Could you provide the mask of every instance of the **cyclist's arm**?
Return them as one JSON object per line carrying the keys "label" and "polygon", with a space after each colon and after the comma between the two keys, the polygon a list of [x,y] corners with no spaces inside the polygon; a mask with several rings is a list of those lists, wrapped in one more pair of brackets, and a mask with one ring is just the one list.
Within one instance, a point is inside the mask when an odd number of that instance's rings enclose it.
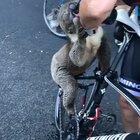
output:
{"label": "cyclist's arm", "polygon": [[81,0],[79,11],[80,21],[81,19],[81,24],[86,28],[96,28],[108,17],[109,17],[110,14],[116,3],[119,4],[125,4],[120,0]]}

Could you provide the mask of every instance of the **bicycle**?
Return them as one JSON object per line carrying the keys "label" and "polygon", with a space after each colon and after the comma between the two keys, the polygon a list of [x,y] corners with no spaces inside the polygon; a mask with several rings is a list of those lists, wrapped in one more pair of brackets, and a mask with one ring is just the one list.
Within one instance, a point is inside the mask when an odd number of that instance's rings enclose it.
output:
{"label": "bicycle", "polygon": [[59,25],[59,23],[57,21],[57,16],[59,12],[59,8],[62,7],[60,6],[67,2],[70,0],[44,0],[43,9],[43,14],[44,20],[47,26],[51,32],[57,36],[65,38],[66,36],[66,35],[63,31]]}
{"label": "bicycle", "polygon": [[[80,95],[77,97],[83,99],[79,107],[79,101],[77,105],[77,109],[75,106],[75,111],[77,120],[76,121],[77,125],[76,130],[75,132],[69,130],[67,131],[68,118],[64,108],[63,109],[63,104],[62,100],[63,92],[60,86],[59,89],[57,96],[55,108],[55,123],[60,135],[60,140],[66,140],[64,139],[75,140],[79,139],[81,140],[93,136],[102,134],[100,132],[98,133],[97,125],[102,123],[102,122],[108,122],[109,120],[109,124],[107,123],[106,128],[108,124],[108,126],[107,130],[101,131],[106,134],[107,134],[111,133],[116,122],[116,118],[114,114],[105,114],[101,111],[100,104],[104,95],[105,95],[106,91],[106,89],[109,85],[119,93],[127,100],[137,113],[140,117],[140,105],[139,100],[120,85],[118,81],[118,74],[116,70],[118,64],[124,55],[129,46],[129,44],[134,36],[134,34],[140,35],[140,28],[136,24],[132,24],[132,22],[124,20],[125,19],[126,19],[124,14],[124,18],[123,16],[118,18],[117,21],[121,22],[124,30],[124,36],[123,41],[120,45],[117,53],[110,67],[106,73],[101,73],[100,69],[97,66],[94,70],[94,75],[92,76],[80,76],[75,78],[78,80],[91,80],[92,82],[88,84],[83,84],[79,83],[79,87],[80,89],[84,89],[85,91],[80,97]],[[88,90],[92,85],[92,92],[88,94]]]}

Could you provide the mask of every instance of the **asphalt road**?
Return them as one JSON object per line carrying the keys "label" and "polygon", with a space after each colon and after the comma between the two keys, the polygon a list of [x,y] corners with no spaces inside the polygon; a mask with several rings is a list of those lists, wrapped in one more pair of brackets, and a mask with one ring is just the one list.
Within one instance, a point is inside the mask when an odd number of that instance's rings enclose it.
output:
{"label": "asphalt road", "polygon": [[[61,39],[51,34],[46,26],[44,21],[42,12],[43,0],[1,0],[0,3],[0,140],[57,140],[57,133],[54,124],[54,106],[57,89],[57,87],[52,80],[50,73],[50,64],[52,56],[62,45],[66,40]],[[114,93],[108,95],[104,98],[103,105],[108,110],[113,110],[118,116],[119,120],[120,120],[119,116],[118,103],[116,99],[117,95],[112,90],[108,90]],[[112,35],[112,27],[107,27],[106,31],[112,45],[113,40]],[[112,46],[113,54],[115,53],[115,48],[113,44]],[[122,126],[119,122],[117,126]]]}

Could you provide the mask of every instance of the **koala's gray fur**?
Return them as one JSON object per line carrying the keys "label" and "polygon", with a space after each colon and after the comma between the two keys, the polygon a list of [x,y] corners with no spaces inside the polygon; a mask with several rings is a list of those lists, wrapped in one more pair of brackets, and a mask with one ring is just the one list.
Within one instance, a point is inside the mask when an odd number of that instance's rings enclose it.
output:
{"label": "koala's gray fur", "polygon": [[61,27],[68,36],[70,40],[69,42],[62,47],[59,51],[55,53],[52,59],[51,66],[51,72],[53,80],[61,87],[64,93],[63,94],[63,104],[68,114],[74,114],[74,101],[77,95],[77,82],[74,76],[84,73],[87,68],[92,64],[96,57],[97,58],[98,58],[101,69],[101,71],[105,71],[109,68],[110,58],[110,48],[107,41],[105,36],[104,35],[102,27],[99,27],[96,32],[96,33],[92,35],[85,38],[82,38],[82,37],[78,31],[78,22],[76,26],[69,18],[68,3],[65,3],[61,8],[58,16],[58,20],[60,24]]}

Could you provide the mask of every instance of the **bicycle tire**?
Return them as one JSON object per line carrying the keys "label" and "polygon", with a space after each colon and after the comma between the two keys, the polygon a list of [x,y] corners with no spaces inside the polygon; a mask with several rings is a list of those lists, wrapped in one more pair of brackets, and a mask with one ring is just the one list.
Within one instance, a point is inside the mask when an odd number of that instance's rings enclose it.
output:
{"label": "bicycle tire", "polygon": [[[47,15],[50,14],[53,8],[59,9],[59,6],[62,6],[60,5],[64,3],[59,4],[58,1],[53,0],[47,1],[49,0],[44,0],[43,7],[43,17],[46,24],[49,30],[55,35],[59,37],[63,37],[64,39],[66,36],[66,35],[62,30],[59,25],[57,29],[58,30],[56,30],[52,28],[51,27],[47,18]],[[68,2],[65,0],[63,0],[63,2]]]}
{"label": "bicycle tire", "polygon": [[56,98],[55,109],[55,125],[58,131],[60,131],[60,127],[59,118],[59,108],[61,108],[60,105],[61,107],[60,100],[61,100],[60,93],[58,93]]}
{"label": "bicycle tire", "polygon": [[[97,79],[93,79],[92,83],[94,83],[93,87],[92,88],[92,89],[89,90],[87,94],[87,100],[85,104],[85,109],[84,107],[83,113],[86,113],[86,115],[90,115],[91,113],[92,112],[88,112],[92,110],[89,108],[93,105],[91,104],[94,103],[94,95],[97,89],[99,82],[95,80]],[[86,139],[88,137],[89,133],[89,128],[93,125],[95,125],[90,123],[90,125],[88,121],[89,120],[84,120],[83,118],[80,122],[80,139],[84,137]],[[92,113],[93,114],[95,115],[95,109]],[[89,91],[91,90],[91,92]]]}
{"label": "bicycle tire", "polygon": [[62,96],[63,93],[61,89],[60,88],[56,99],[55,112],[55,124],[57,129],[59,133],[59,139],[62,140],[67,140],[67,139],[71,140],[71,137],[75,137],[77,136],[73,135],[73,133],[67,134],[66,131],[68,126],[69,120],[67,113],[63,106],[63,102],[62,98],[63,94]]}

